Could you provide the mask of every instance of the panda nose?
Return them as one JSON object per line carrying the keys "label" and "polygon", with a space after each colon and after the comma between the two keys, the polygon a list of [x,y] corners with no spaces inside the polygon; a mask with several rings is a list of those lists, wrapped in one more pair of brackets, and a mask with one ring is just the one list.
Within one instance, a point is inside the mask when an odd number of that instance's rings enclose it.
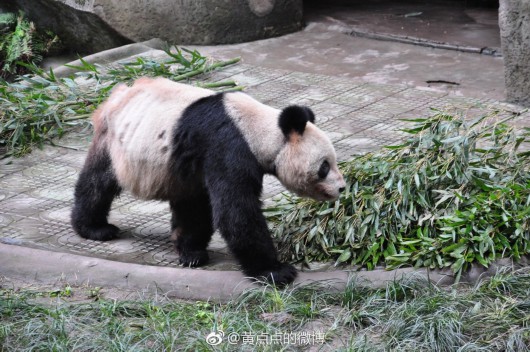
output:
{"label": "panda nose", "polygon": [[345,190],[345,187],[340,187],[339,190],[340,194],[341,193]]}

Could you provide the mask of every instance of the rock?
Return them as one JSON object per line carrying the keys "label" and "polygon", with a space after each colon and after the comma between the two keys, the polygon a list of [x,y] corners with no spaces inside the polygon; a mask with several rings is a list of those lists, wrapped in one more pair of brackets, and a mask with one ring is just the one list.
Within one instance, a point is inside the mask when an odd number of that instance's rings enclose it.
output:
{"label": "rock", "polygon": [[[154,2],[150,0],[140,0],[120,2],[105,0],[94,0],[94,12],[121,33],[126,35],[134,41],[141,41],[156,37],[174,44],[218,44],[233,43],[261,39],[295,31],[302,27],[302,0],[185,0],[177,1],[171,0]],[[122,10],[127,7],[127,11]]]}
{"label": "rock", "polygon": [[502,48],[504,59],[506,91],[508,101],[530,107],[530,0],[500,0],[499,15],[499,22]]}
{"label": "rock", "polygon": [[6,0],[15,4],[26,12],[29,18],[42,27],[50,28],[69,46],[79,53],[90,53],[133,42],[144,41],[153,38],[160,38],[171,44],[222,44],[249,41],[281,35],[301,29],[303,22],[303,0],[165,0],[161,1],[139,0]]}
{"label": "rock", "polygon": [[37,24],[37,28],[48,29],[58,35],[64,46],[73,52],[80,54],[88,54],[104,50],[131,43],[132,41],[112,28],[94,13],[84,11],[65,3],[85,2],[89,2],[90,0],[61,1],[51,0],[7,0],[7,3],[11,3],[10,10],[14,7],[22,10],[30,20]]}

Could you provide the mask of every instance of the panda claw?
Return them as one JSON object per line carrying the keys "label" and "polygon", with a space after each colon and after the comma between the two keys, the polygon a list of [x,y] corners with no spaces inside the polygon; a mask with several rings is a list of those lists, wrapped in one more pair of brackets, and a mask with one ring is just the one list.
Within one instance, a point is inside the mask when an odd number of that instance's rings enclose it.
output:
{"label": "panda claw", "polygon": [[186,252],[181,254],[179,260],[179,264],[184,267],[192,268],[202,266],[208,262],[209,258],[208,252],[206,250],[198,251],[192,251]]}
{"label": "panda claw", "polygon": [[263,270],[256,275],[249,275],[259,279],[265,279],[265,282],[269,283],[277,287],[281,288],[291,283],[296,279],[297,275],[297,270],[291,264],[279,262],[274,268],[267,270]]}

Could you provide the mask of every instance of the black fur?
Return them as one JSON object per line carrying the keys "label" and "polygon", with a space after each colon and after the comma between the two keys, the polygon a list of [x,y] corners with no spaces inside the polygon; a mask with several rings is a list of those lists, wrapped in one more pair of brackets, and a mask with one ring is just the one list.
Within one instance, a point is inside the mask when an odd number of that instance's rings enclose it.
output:
{"label": "black fur", "polygon": [[106,149],[100,146],[92,145],[84,166],[76,185],[74,195],[75,200],[71,218],[71,222],[74,229],[80,236],[91,240],[106,241],[115,238],[119,231],[119,228],[107,222],[107,217],[109,213],[112,201],[121,191],[112,169],[110,157]]}
{"label": "black fur", "polygon": [[310,108],[293,105],[283,109],[280,115],[279,120],[279,125],[282,131],[285,136],[289,136],[291,132],[295,132],[302,135],[305,129],[306,125],[308,121],[312,123],[316,122],[314,114]]}
{"label": "black fur", "polygon": [[208,194],[204,193],[188,199],[184,199],[176,201],[170,201],[170,205],[172,213],[172,220],[171,224],[172,234],[172,239],[179,256],[180,264],[187,267],[194,267],[201,266],[207,263],[210,258],[206,249],[213,233],[211,209]]}
{"label": "black fur", "polygon": [[[291,265],[280,263],[261,210],[260,200],[264,171],[251,151],[243,136],[224,109],[222,94],[201,99],[193,104],[185,111],[176,128],[174,135],[174,147],[172,158],[174,172],[191,189],[204,188],[209,197],[211,209],[211,220],[214,228],[219,229],[230,249],[248,276],[261,277],[282,285],[292,282],[296,276],[296,271]],[[197,244],[187,246],[182,242],[179,248],[180,253],[197,252]],[[207,242],[203,242],[202,249],[206,250]]]}
{"label": "black fur", "polygon": [[313,123],[314,125],[315,121],[315,116],[313,112],[309,107],[304,106],[300,107],[304,110],[305,110],[306,116],[309,122]]}
{"label": "black fur", "polygon": [[[181,263],[186,266],[200,266],[208,261],[207,246],[215,229],[219,229],[231,251],[239,262],[245,274],[255,278],[262,278],[281,286],[293,282],[297,273],[292,265],[280,262],[261,210],[260,200],[264,171],[251,151],[243,136],[226,111],[223,104],[223,94],[201,98],[186,109],[176,125],[172,135],[171,164],[174,185],[170,185],[168,196],[172,212],[172,238],[179,254]],[[72,223],[76,231],[86,238],[104,240],[112,238],[117,232],[117,228],[106,222],[112,200],[120,191],[112,171],[110,158],[106,152],[90,154],[76,187],[74,210],[72,214]]]}

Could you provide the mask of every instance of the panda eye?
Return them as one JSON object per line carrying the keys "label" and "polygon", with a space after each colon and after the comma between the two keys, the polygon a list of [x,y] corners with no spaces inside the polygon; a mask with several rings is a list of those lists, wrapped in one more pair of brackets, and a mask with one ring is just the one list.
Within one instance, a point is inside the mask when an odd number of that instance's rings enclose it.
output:
{"label": "panda eye", "polygon": [[318,176],[321,180],[322,179],[326,178],[330,170],[330,166],[328,162],[329,161],[324,161],[321,165],[318,172]]}

